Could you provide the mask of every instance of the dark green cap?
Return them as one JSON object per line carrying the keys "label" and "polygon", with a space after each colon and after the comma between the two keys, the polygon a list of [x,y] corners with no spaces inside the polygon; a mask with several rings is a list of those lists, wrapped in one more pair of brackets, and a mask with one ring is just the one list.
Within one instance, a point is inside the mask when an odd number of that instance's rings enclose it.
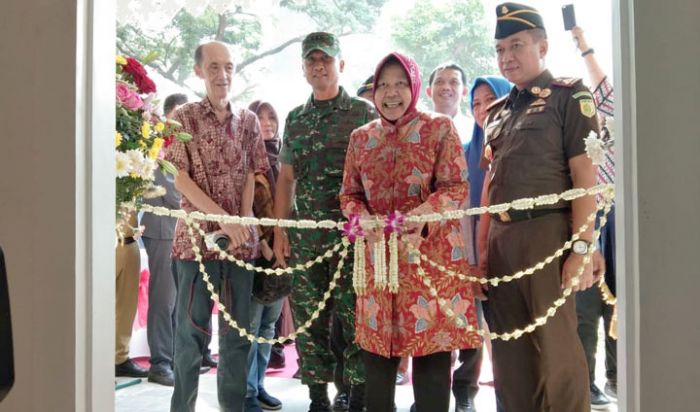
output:
{"label": "dark green cap", "polygon": [[526,5],[515,3],[504,3],[496,7],[497,21],[495,39],[502,39],[518,32],[537,28],[544,29],[544,25],[543,20],[539,12],[534,8]]}
{"label": "dark green cap", "polygon": [[335,57],[340,53],[340,45],[336,36],[330,33],[322,32],[314,32],[306,36],[302,43],[302,58],[306,58],[312,51],[318,50],[323,52],[330,56]]}

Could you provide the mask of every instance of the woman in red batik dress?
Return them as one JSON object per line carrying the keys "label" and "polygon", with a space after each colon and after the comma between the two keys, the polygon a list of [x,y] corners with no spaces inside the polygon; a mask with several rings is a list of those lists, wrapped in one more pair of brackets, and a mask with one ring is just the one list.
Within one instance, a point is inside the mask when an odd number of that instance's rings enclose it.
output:
{"label": "woman in red batik dress", "polygon": [[[444,298],[455,315],[448,317],[417,272],[418,256],[409,253],[403,241],[408,241],[432,260],[459,273],[474,271],[467,262],[465,244],[460,232],[460,220],[445,220],[441,222],[407,225],[399,236],[399,287],[397,293],[374,288],[372,243],[382,234],[380,230],[365,232],[368,243],[366,255],[366,292],[357,296],[356,340],[363,349],[366,368],[366,404],[368,412],[388,412],[392,410],[396,369],[401,356],[412,356],[414,393],[418,412],[447,412],[449,408],[450,386],[450,354],[452,350],[479,347],[482,339],[474,332],[467,332],[466,325],[477,326],[472,284],[435,269],[425,263],[421,264],[439,297]],[[408,216],[459,209],[468,197],[466,162],[456,130],[450,118],[440,114],[417,111],[416,105],[421,89],[419,69],[413,60],[398,53],[391,53],[380,62],[375,72],[374,103],[382,117],[356,130],[351,136],[346,158],[343,185],[340,197],[344,215],[376,216],[385,217],[396,211]]]}

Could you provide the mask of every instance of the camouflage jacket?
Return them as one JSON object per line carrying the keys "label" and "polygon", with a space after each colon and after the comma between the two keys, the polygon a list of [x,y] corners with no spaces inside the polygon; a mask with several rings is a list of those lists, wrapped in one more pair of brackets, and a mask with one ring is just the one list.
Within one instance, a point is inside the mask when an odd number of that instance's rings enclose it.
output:
{"label": "camouflage jacket", "polygon": [[294,217],[300,219],[330,219],[337,220],[342,219],[338,197],[342,182],[346,151],[352,131],[368,123],[378,117],[374,108],[370,103],[363,99],[352,97],[341,87],[338,96],[328,101],[315,101],[312,95],[306,103],[292,110],[287,117],[285,126],[282,150],[280,156],[280,162],[293,166],[296,183],[296,203]]}
{"label": "camouflage jacket", "polygon": [[[340,210],[339,195],[342,183],[346,152],[352,131],[368,123],[378,117],[373,106],[366,100],[349,96],[341,86],[339,93],[334,99],[327,101],[316,101],[311,95],[306,103],[292,110],[287,116],[280,159],[282,163],[292,165],[296,181],[295,204],[293,218],[320,220],[329,219],[338,221],[344,219]],[[337,230],[305,230],[289,229],[290,240],[297,248],[316,253],[323,251],[339,240],[340,235]]]}

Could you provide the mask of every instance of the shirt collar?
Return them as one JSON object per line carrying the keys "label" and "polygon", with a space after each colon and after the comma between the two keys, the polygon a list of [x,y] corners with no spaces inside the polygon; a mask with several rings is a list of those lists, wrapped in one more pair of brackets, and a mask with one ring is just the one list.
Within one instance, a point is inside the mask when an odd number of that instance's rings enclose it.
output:
{"label": "shirt collar", "polygon": [[[330,104],[327,107],[331,109],[335,108],[346,111],[351,109],[351,99],[349,95],[342,86],[340,86],[338,95],[332,99]],[[313,111],[320,109],[315,103],[313,96],[312,93],[304,105],[302,110],[301,115],[305,115]]]}
{"label": "shirt collar", "polygon": [[[216,118],[216,113],[212,104],[208,97],[209,96],[205,96],[200,102],[200,106],[204,114],[210,114]],[[229,120],[232,116],[234,119],[238,116],[234,112],[232,104],[229,102],[227,107],[229,112]]]}

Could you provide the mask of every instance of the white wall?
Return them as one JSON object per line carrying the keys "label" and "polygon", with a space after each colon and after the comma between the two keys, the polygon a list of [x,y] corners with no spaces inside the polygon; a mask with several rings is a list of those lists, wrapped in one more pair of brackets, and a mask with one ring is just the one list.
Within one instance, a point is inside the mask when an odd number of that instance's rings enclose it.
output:
{"label": "white wall", "polygon": [[[0,143],[0,241],[7,260],[14,338],[16,381],[14,387],[0,407],[0,411],[107,411],[113,406],[114,302],[113,171],[113,104],[114,36],[113,1],[100,0],[93,10],[90,0],[1,0],[0,5]],[[93,103],[104,108],[93,117],[91,111]],[[91,80],[101,86],[92,89]],[[98,165],[102,173],[92,173]]]}
{"label": "white wall", "polygon": [[624,243],[618,251],[618,261],[625,259],[619,273],[624,272],[620,295],[626,306],[621,325],[626,329],[620,343],[625,347],[620,361],[626,369],[627,411],[672,411],[687,412],[700,410],[697,387],[700,382],[700,312],[697,305],[700,292],[700,218],[699,214],[700,194],[700,131],[698,127],[700,86],[700,5],[697,0],[619,0],[623,19],[620,38],[633,40],[634,48],[617,45],[621,65],[616,73],[617,97],[628,101],[616,114],[625,130],[624,149],[620,154],[625,164],[617,164],[624,175],[618,182],[618,193],[622,194],[617,231],[624,234]]}

